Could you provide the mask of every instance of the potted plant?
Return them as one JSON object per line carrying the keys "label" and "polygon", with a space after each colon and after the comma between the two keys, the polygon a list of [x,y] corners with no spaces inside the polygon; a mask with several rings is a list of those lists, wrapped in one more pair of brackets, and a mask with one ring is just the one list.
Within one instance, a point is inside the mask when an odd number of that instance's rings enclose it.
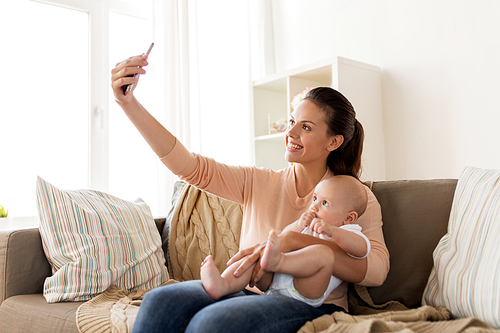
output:
{"label": "potted plant", "polygon": [[0,206],[0,218],[3,218],[8,216],[8,210],[6,209],[1,205]]}

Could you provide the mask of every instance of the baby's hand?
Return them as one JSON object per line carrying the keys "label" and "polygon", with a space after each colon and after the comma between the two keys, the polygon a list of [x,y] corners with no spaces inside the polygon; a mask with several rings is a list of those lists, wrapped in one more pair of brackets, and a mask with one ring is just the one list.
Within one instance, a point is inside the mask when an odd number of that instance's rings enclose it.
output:
{"label": "baby's hand", "polygon": [[338,228],[327,223],[323,220],[319,219],[314,219],[311,224],[311,231],[331,237],[336,228]]}
{"label": "baby's hand", "polygon": [[303,213],[301,217],[298,222],[299,226],[303,228],[309,226],[316,217],[315,213],[309,211],[304,213]]}

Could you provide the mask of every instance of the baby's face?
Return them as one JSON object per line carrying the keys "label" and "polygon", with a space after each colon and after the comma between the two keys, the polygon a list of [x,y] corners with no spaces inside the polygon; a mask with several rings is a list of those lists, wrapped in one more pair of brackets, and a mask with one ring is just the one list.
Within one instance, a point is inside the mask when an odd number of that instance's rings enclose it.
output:
{"label": "baby's face", "polygon": [[328,182],[323,181],[316,186],[313,197],[313,201],[310,207],[310,211],[314,212],[317,218],[323,220],[331,225],[338,227],[342,225],[345,218],[348,212],[344,207],[342,196],[338,190],[335,190],[334,186]]}

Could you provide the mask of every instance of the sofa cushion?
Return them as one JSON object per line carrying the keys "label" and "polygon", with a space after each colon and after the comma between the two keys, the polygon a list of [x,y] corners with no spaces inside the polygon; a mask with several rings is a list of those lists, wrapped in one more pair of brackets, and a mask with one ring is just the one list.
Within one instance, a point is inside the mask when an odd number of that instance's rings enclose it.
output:
{"label": "sofa cushion", "polygon": [[4,301],[0,308],[0,332],[19,333],[31,332],[44,333],[62,332],[69,333],[78,333],[78,329],[76,325],[76,309],[85,302],[79,302],[47,303],[41,292],[40,294],[20,295],[11,297]]}
{"label": "sofa cushion", "polygon": [[161,238],[148,206],[140,199],[133,203],[115,197],[102,192],[92,190],[62,191],[38,177],[37,186],[37,198],[40,217],[40,231],[43,247],[54,274],[45,280],[43,293],[48,302],[73,301],[87,300],[103,291],[113,284],[129,290],[138,288],[147,289],[161,285],[169,279],[161,244]]}
{"label": "sofa cushion", "polygon": [[500,328],[500,278],[500,245],[498,237],[500,233],[500,170],[487,170],[469,167],[464,170],[459,179],[454,199],[447,233],[440,241],[434,252],[434,266],[424,296],[424,303],[435,306],[442,305],[446,306],[456,318],[476,317],[496,328]]}
{"label": "sofa cushion", "polygon": [[450,210],[457,179],[443,179],[441,180],[415,180],[381,181],[373,183],[372,189],[382,208],[383,230],[386,243],[391,257],[390,261],[391,267],[385,282],[381,287],[367,288],[375,304],[382,304],[391,300],[396,300],[411,308],[420,305],[423,292],[433,264],[432,257],[433,250],[446,231]]}

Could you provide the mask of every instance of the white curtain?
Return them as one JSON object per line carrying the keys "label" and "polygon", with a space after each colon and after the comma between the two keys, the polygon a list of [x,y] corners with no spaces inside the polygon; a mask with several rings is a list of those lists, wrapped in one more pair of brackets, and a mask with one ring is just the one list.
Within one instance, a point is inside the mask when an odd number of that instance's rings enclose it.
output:
{"label": "white curtain", "polygon": [[[196,114],[199,105],[197,95],[198,87],[196,59],[196,35],[192,28],[190,33],[189,6],[193,5],[194,0],[154,0],[155,41],[156,63],[150,63],[158,68],[156,72],[160,77],[157,81],[159,86],[157,90],[162,96],[162,103],[161,108],[163,112],[156,118],[170,131],[189,149],[193,149],[191,137],[192,129],[192,114]],[[163,165],[159,164],[158,168],[159,178],[158,185],[161,211],[166,211],[170,202],[173,185],[176,179]]]}
{"label": "white curtain", "polygon": [[161,54],[157,59],[161,59],[156,66],[160,67],[158,74],[164,76],[163,82],[164,122],[165,126],[189,149],[191,145],[191,130],[190,126],[192,109],[198,105],[196,96],[198,88],[196,66],[189,65],[196,62],[196,30],[190,29],[189,6],[195,6],[195,1],[191,0],[155,0],[155,39],[158,43]]}
{"label": "white curtain", "polygon": [[[250,58],[249,7],[247,1],[221,0],[202,1],[192,0],[155,0],[155,41],[157,41],[159,54],[155,54],[155,66],[161,66],[157,72],[161,77],[159,90],[163,97],[162,114],[158,119],[190,150],[229,164],[249,164],[251,160],[251,152],[250,91],[251,77]],[[165,191],[159,196],[169,200],[174,178],[165,167],[159,166],[160,191]],[[266,6],[267,24],[270,16],[270,6]]]}
{"label": "white curtain", "polygon": [[273,19],[272,0],[249,0],[250,41],[251,45],[252,77],[253,81],[275,73],[274,33],[273,24]]}

